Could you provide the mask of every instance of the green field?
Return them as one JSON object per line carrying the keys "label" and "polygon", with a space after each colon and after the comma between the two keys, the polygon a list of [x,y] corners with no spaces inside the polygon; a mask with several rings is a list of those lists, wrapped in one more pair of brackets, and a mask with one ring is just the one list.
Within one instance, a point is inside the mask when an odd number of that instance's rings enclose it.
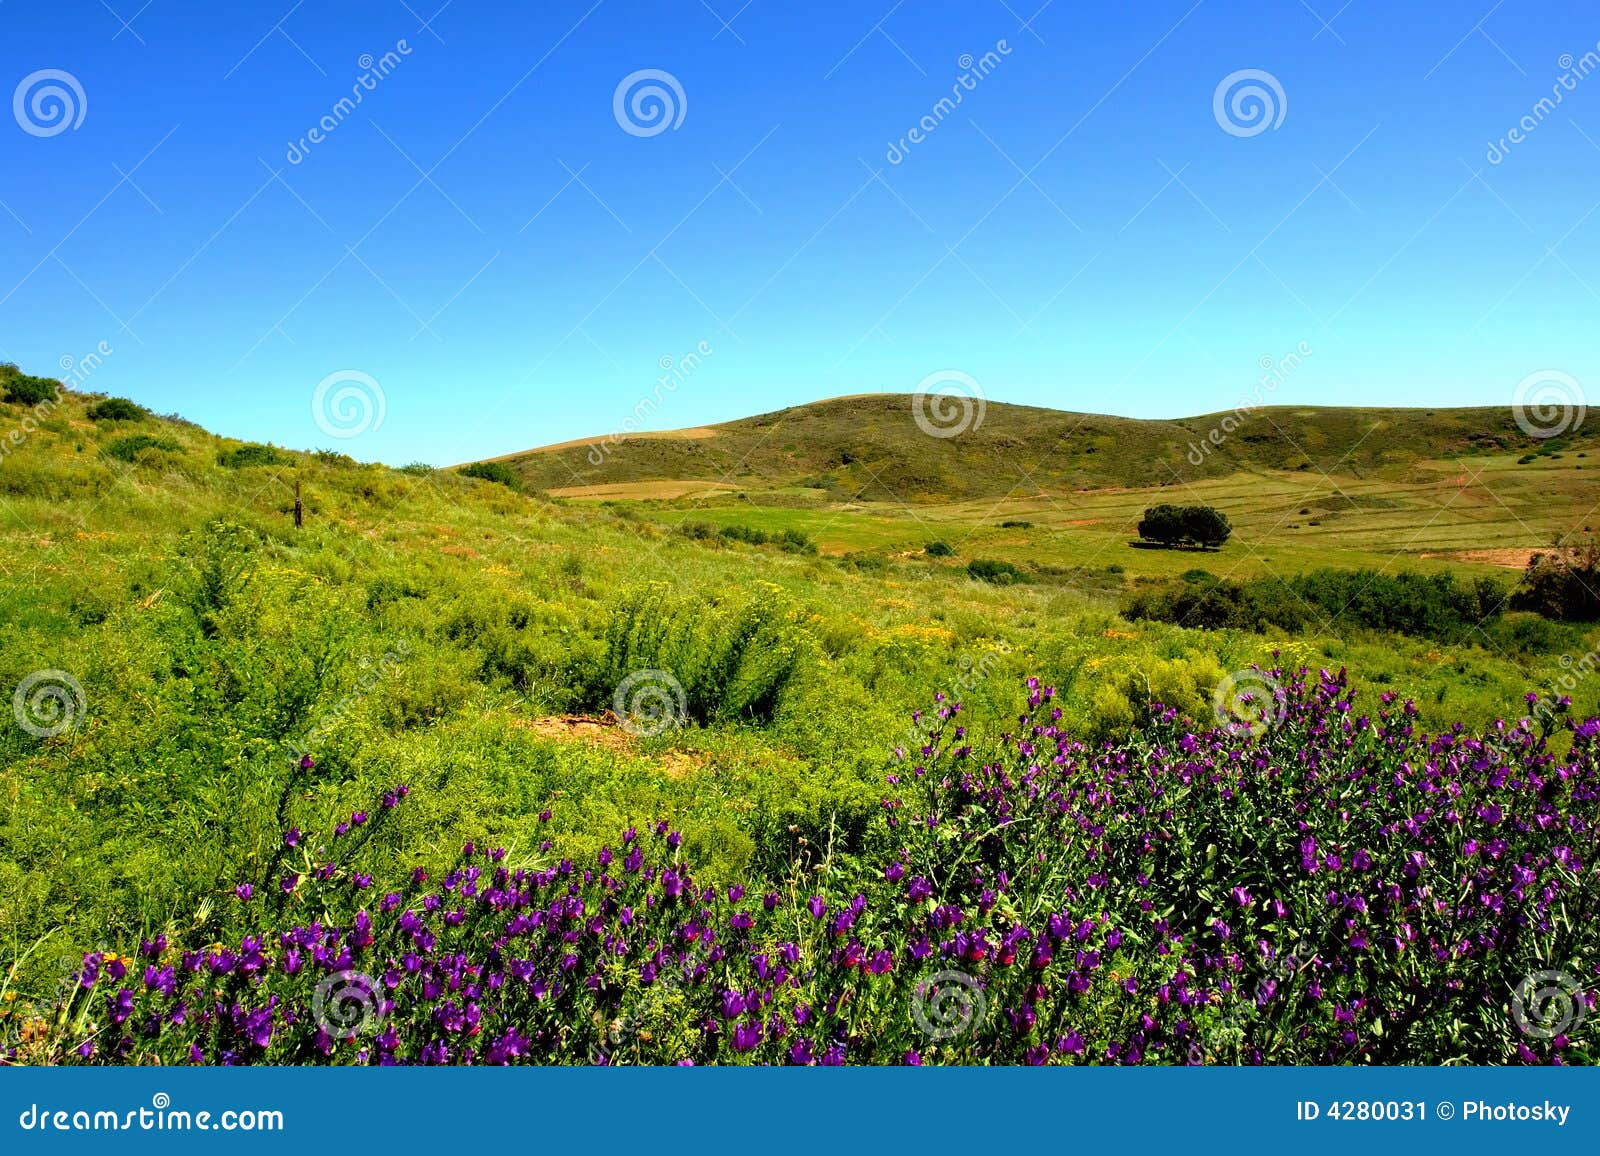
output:
{"label": "green field", "polygon": [[[1257,661],[1349,669],[1368,703],[1381,688],[1417,699],[1424,725],[1487,724],[1562,673],[1561,654],[1593,646],[1592,632],[1565,626],[1555,645],[1525,649],[1328,629],[1293,637],[1127,622],[1117,610],[1140,583],[1201,568],[1223,577],[1364,567],[1517,577],[1517,567],[1462,560],[1463,551],[1528,549],[1582,531],[1600,490],[1581,438],[1526,456],[1497,411],[1445,411],[1412,421],[1354,411],[1305,411],[1294,430],[1342,473],[1285,459],[1138,488],[1172,431],[1081,447],[1020,491],[1004,477],[1001,457],[1031,450],[1010,419],[1040,424],[1038,412],[990,406],[984,443],[919,439],[945,457],[915,500],[850,486],[900,445],[858,422],[853,461],[822,468],[837,445],[801,442],[811,418],[766,433],[793,470],[688,473],[682,495],[664,500],[650,459],[670,438],[616,445],[606,496],[546,496],[530,455],[512,460],[524,491],[443,471],[363,465],[336,454],[247,448],[175,419],[90,420],[87,397],[67,394],[49,414],[0,404],[0,427],[24,431],[0,459],[0,674],[8,694],[36,672],[65,673],[82,692],[60,734],[0,727],[5,813],[0,826],[0,960],[21,961],[8,990],[43,1000],[82,952],[204,922],[232,884],[270,859],[285,819],[318,828],[398,779],[418,789],[403,835],[382,846],[392,867],[445,862],[465,837],[531,847],[538,813],[556,799],[558,833],[582,850],[642,815],[669,817],[710,872],[779,871],[805,839],[858,847],[869,840],[888,754],[936,690],[956,694],[979,721],[1013,718],[1022,680],[1033,674],[1057,686],[1067,725],[1092,740],[1135,727],[1153,699],[1205,720],[1220,679]],[[1212,553],[1131,549],[1132,528],[1146,504],[1176,500],[1215,504],[1235,523],[1233,541]],[[687,687],[687,725],[639,739],[607,717],[620,676],[645,666],[667,668]],[[817,554],[686,535],[683,522],[799,530]],[[1028,580],[1002,587],[970,580],[964,566],[976,558],[1014,561]],[[1595,711],[1600,687],[1585,681],[1572,693],[1578,710]],[[1360,443],[1376,419],[1403,431]],[[309,777],[292,771],[301,748],[316,760]],[[306,504],[303,529],[292,522],[296,483]],[[1078,444],[1048,419],[1050,444]],[[1127,477],[1094,476],[1090,458]]]}

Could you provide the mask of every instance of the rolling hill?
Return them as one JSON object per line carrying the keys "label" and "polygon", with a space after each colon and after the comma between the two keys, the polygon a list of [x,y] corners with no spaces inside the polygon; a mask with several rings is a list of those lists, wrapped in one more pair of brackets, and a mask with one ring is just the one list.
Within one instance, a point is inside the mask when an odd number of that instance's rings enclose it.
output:
{"label": "rolling hill", "polygon": [[[697,429],[584,439],[500,457],[530,488],[565,497],[681,497],[698,490],[813,491],[832,499],[919,504],[1116,488],[1151,488],[1219,479],[1242,472],[1293,471],[1353,479],[1417,480],[1427,464],[1474,456],[1588,448],[1592,439],[1588,430],[1543,444],[1520,431],[1509,408],[1393,409],[1325,407],[1260,407],[1241,417],[1233,411],[1172,420],[1123,418],[989,402],[956,436],[931,437],[918,425],[912,395],[882,394],[836,398]],[[964,414],[953,404],[935,425],[961,426]]]}

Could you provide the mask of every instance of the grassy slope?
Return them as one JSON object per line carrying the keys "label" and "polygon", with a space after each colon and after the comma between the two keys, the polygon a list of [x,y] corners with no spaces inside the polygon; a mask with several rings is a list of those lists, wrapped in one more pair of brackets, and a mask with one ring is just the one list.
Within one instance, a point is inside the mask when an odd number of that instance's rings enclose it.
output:
{"label": "grassy slope", "polygon": [[[1067,569],[1120,564],[1136,575],[1168,576],[1198,563],[1188,555],[1130,551],[1125,547],[1145,507],[1157,501],[1201,502],[1225,509],[1237,529],[1230,557],[1216,568],[1238,576],[1293,572],[1324,565],[1384,567],[1397,560],[1424,570],[1459,552],[1548,546],[1555,536],[1586,528],[1600,498],[1600,459],[1586,430],[1543,444],[1523,435],[1506,409],[1263,408],[1254,412],[1195,467],[1188,453],[1230,414],[1173,421],[1137,421],[990,403],[980,426],[950,439],[929,438],[916,427],[905,395],[875,395],[832,400],[675,435],[669,432],[615,442],[591,465],[592,445],[570,444],[504,458],[530,487],[573,498],[638,503],[655,517],[798,528],[817,540],[824,553],[916,551],[936,537],[957,546],[959,553]],[[1029,521],[1032,527],[1001,528],[1003,521]]]}
{"label": "grassy slope", "polygon": [[[575,443],[503,457],[536,489],[558,489],[657,480],[697,479],[759,489],[809,485],[837,495],[909,502],[1000,497],[1019,492],[1167,486],[1225,477],[1240,471],[1294,471],[1403,481],[1420,464],[1444,458],[1525,449],[1529,443],[1507,409],[1394,409],[1261,407],[1243,419],[1220,413],[1177,420],[1138,420],[989,402],[980,424],[953,438],[928,438],[914,422],[911,396],[888,394],[833,399],[676,434],[671,431],[630,439],[592,463],[589,443]],[[1189,460],[1189,447],[1203,442],[1226,418],[1240,423],[1198,466]],[[1581,432],[1572,439],[1575,448],[1587,448],[1589,437]]]}
{"label": "grassy slope", "polygon": [[[162,418],[110,425],[87,420],[84,398],[70,397],[0,463],[0,688],[39,670],[67,670],[82,684],[89,707],[74,731],[48,739],[0,726],[0,963],[50,935],[28,973],[42,991],[73,952],[192,918],[198,902],[228,902],[226,885],[269,856],[282,817],[309,826],[369,801],[376,786],[404,779],[418,788],[417,806],[387,847],[397,861],[442,863],[464,837],[530,843],[537,810],[556,799],[557,822],[579,845],[630,820],[669,814],[684,826],[695,856],[727,871],[791,850],[793,838],[870,823],[887,748],[906,739],[907,712],[966,677],[973,712],[1003,719],[1015,713],[1017,679],[1034,672],[1061,685],[1068,722],[1088,735],[1127,724],[1149,694],[1204,717],[1217,679],[1282,647],[1287,661],[1349,666],[1360,681],[1417,696],[1429,725],[1494,717],[1559,671],[1553,659],[1522,663],[1472,647],[1441,652],[1426,643],[1217,635],[1123,623],[1105,598],[1051,583],[999,589],[968,582],[957,564],[890,557],[881,573],[860,574],[825,559],[687,541],[626,508],[542,501],[444,472],[425,477],[294,452],[277,465],[223,468],[217,454],[237,444]],[[629,591],[654,584],[703,608],[708,620],[762,591],[807,649],[804,668],[768,724],[693,727],[649,740],[592,747],[549,735],[536,721],[564,710],[599,711],[609,698],[588,679],[605,653],[605,624]],[[316,772],[291,779],[288,744],[316,726]],[[167,440],[124,464],[104,450],[133,432]],[[202,579],[218,564],[229,594],[208,611]],[[297,533],[289,517],[297,478],[307,498],[307,526]],[[1078,548],[1067,529],[1037,535],[1069,560]],[[948,504],[925,514],[962,523],[976,507]],[[22,426],[24,410],[0,404],[0,431]],[[1232,547],[1206,561],[1216,570],[1249,554]],[[771,508],[772,516],[835,517],[830,511]],[[908,538],[904,525],[883,531],[886,548]],[[1577,692],[1579,708],[1594,709],[1597,687]]]}

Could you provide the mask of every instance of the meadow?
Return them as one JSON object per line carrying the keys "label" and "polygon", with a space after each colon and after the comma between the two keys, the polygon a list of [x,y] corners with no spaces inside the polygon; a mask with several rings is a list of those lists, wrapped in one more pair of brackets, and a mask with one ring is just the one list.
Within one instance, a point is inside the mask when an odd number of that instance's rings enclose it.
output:
{"label": "meadow", "polygon": [[[1519,978],[1552,970],[1593,978],[1589,828],[1546,839],[1553,822],[1593,819],[1592,747],[1550,717],[1518,730],[1529,691],[1547,698],[1593,644],[1588,628],[1506,611],[1490,626],[1447,639],[1389,634],[1320,619],[1295,630],[1205,630],[1122,615],[1130,595],[1198,570],[1232,578],[1364,567],[1516,583],[1517,569],[1472,559],[1473,552],[1536,548],[1584,524],[1586,442],[1542,448],[1473,441],[1469,416],[1450,426],[1467,457],[1371,461],[1365,478],[1285,461],[1181,481],[1182,497],[1226,509],[1237,531],[1220,553],[1129,549],[1130,528],[1161,482],[980,493],[929,483],[916,502],[790,476],[650,478],[627,441],[607,459],[642,476],[546,488],[514,459],[508,476],[380,465],[223,439],[189,424],[67,393],[49,409],[0,404],[7,439],[0,465],[0,683],[15,690],[16,725],[0,728],[6,808],[0,831],[0,952],[7,1047],[21,1060],[418,1060],[503,1059],[726,1060],[928,1062],[1532,1060],[1587,1056],[1582,1037],[1518,1033],[1510,1017]],[[1038,774],[1018,737],[1034,724],[1078,773],[1128,777],[1127,791],[1202,791],[1171,810],[1185,849],[1162,852],[1160,873],[1136,865],[1151,835],[1118,807],[1103,853],[1127,864],[1115,899],[1094,896],[1095,850],[1070,834],[1107,803],[1091,798],[1036,821],[1053,859],[1011,834],[1016,784]],[[309,1031],[310,976],[351,972],[369,947],[387,990],[356,1003],[385,1009],[394,1046],[339,1047]],[[1299,835],[1252,859],[1248,830],[1315,825],[1330,854],[1371,860],[1371,926],[1320,900],[1320,878],[1271,894],[1303,861]],[[1430,785],[1382,791],[1370,774],[1440,757],[1436,742],[1489,744],[1434,785],[1510,815],[1410,830]],[[990,1031],[931,1037],[911,1020],[937,963],[981,979]],[[1506,822],[1472,887],[1519,911],[1489,928],[1478,909],[1424,912],[1433,878],[1406,873],[1423,844],[1452,873]],[[495,929],[513,908],[567,928],[529,955],[513,1002],[477,990],[510,981]],[[1347,769],[1370,818],[1306,819],[1327,785],[1272,786],[1321,757]],[[1217,692],[1260,677],[1284,724],[1266,741],[1238,721],[1264,701]],[[1172,952],[1218,999],[1169,1017]],[[466,1016],[469,1002],[496,1030],[464,1046],[468,1025],[406,1036],[406,1026]],[[1012,562],[1026,580],[1000,585],[968,576],[975,558]],[[982,752],[928,724],[954,702]],[[1176,749],[1200,762],[1250,779],[1197,786]],[[1074,1000],[1059,999],[1047,957],[1027,983],[1000,958],[1036,959],[1042,949]],[[1596,714],[1600,686],[1573,677],[1571,716]],[[1218,918],[1237,928],[1240,954],[1203,937]],[[934,820],[915,841],[896,820],[902,811]],[[1350,934],[1399,939],[1368,958]],[[679,975],[658,1001],[647,968]],[[941,894],[907,895],[907,877],[939,883]],[[715,959],[663,946],[687,934]],[[175,1000],[194,1008],[193,1031],[171,1020]],[[1268,979],[1295,1002],[1258,1001]],[[623,909],[651,915],[628,934]]]}

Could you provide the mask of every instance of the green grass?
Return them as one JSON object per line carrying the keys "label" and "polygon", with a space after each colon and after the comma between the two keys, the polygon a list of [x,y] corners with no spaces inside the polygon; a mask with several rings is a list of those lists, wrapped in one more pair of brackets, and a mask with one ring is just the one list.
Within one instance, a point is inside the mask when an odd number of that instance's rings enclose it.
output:
{"label": "green grass", "polygon": [[[20,983],[44,996],[77,953],[201,918],[245,869],[266,862],[284,820],[319,828],[399,779],[419,788],[406,839],[390,851],[398,865],[447,863],[464,838],[526,846],[540,837],[534,816],[555,801],[558,827],[579,850],[631,821],[671,817],[711,874],[782,869],[803,838],[853,847],[870,836],[888,750],[907,739],[910,715],[943,689],[999,728],[1017,712],[1019,680],[1033,673],[1058,685],[1067,725],[1091,740],[1133,726],[1152,697],[1204,719],[1222,676],[1281,650],[1284,665],[1348,666],[1361,686],[1417,698],[1425,726],[1489,722],[1562,673],[1556,655],[1515,655],[1413,639],[1205,633],[1120,619],[1115,608],[1132,583],[1201,566],[1220,575],[1334,566],[1446,567],[1422,554],[1506,543],[1508,527],[1527,520],[1530,546],[1588,499],[1574,454],[1517,467],[1513,450],[1475,455],[1499,501],[1441,480],[1468,465],[1412,464],[1401,479],[1347,478],[1335,489],[1312,472],[1264,472],[1195,481],[1182,497],[1223,508],[1237,529],[1219,554],[1130,550],[1126,541],[1148,494],[1117,491],[904,505],[804,497],[794,486],[704,503],[553,501],[450,471],[403,471],[218,438],[184,422],[143,417],[140,436],[157,440],[118,460],[126,426],[88,420],[89,397],[68,394],[0,463],[0,690],[39,670],[70,673],[88,704],[73,730],[41,739],[6,720],[0,731],[0,964],[41,941]],[[689,725],[643,739],[596,727],[602,741],[571,737],[548,720],[567,714],[603,717],[621,674],[670,667],[691,704]],[[672,532],[681,519],[800,532],[819,542],[822,556]],[[971,580],[965,569],[974,558],[1014,562],[1029,580],[1004,587]],[[293,750],[305,747],[318,763],[307,785],[286,795]],[[1321,500],[1323,525],[1292,532],[1274,522]],[[1579,711],[1595,711],[1600,687],[1584,682],[1572,693]],[[19,427],[30,410],[0,405],[0,429]],[[304,530],[291,521],[297,481],[306,506]],[[922,546],[945,539],[955,554],[930,560]],[[845,552],[865,554],[871,568],[841,566]]]}

